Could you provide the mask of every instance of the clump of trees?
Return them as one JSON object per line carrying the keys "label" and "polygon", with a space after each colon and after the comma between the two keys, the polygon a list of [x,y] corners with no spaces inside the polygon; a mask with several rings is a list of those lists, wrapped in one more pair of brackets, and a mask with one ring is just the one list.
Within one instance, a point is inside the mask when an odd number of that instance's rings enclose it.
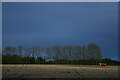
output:
{"label": "clump of trees", "polygon": [[[111,60],[102,59],[102,54],[101,50],[99,46],[95,44],[90,44],[87,46],[64,46],[58,45],[50,47],[41,47],[37,46],[31,47],[25,47],[21,46],[15,47],[10,46],[6,47],[2,50],[2,63],[5,64],[85,64],[89,65],[94,64],[98,64],[100,62],[110,62]],[[51,59],[50,58],[54,59],[54,61],[48,61],[46,62],[47,59]],[[117,64],[114,61],[111,63]]]}
{"label": "clump of trees", "polygon": [[41,47],[37,46],[31,47],[22,47],[24,46],[15,47],[9,46],[4,48],[3,53],[3,55],[8,55],[6,54],[13,55],[15,54],[23,57],[32,57],[37,58],[39,57],[46,58],[50,57],[55,59],[56,60],[64,59],[65,60],[73,60],[88,59],[100,59],[102,58],[102,54],[101,50],[99,46],[95,44],[90,44],[87,46],[64,46],[58,45],[50,47]]}

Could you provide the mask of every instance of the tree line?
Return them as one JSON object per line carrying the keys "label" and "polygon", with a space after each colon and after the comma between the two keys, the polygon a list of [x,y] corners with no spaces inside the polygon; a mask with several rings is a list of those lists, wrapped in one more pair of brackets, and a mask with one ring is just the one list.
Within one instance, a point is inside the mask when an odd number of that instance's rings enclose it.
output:
{"label": "tree line", "polygon": [[62,60],[60,59],[69,60],[74,60],[89,59],[100,59],[102,58],[102,54],[101,50],[99,46],[95,44],[90,44],[87,46],[64,46],[58,45],[50,47],[41,47],[37,46],[31,47],[22,47],[24,46],[15,47],[9,46],[4,48],[2,52],[3,54],[4,55],[8,55],[6,54],[13,55],[15,54],[20,56],[23,57],[34,57],[35,59],[39,57],[42,57],[44,59],[53,58],[55,60]]}
{"label": "tree line", "polygon": [[[111,58],[102,59],[102,52],[99,46],[95,44],[90,44],[87,46],[64,46],[58,45],[50,47],[39,47],[41,46],[25,47],[21,46],[15,47],[11,46],[5,47],[2,51],[2,63],[5,64],[75,64],[92,65],[97,65],[101,62],[107,63],[109,65],[116,65],[120,64],[120,62],[109,59]],[[49,59],[53,59],[53,61],[45,61]]]}

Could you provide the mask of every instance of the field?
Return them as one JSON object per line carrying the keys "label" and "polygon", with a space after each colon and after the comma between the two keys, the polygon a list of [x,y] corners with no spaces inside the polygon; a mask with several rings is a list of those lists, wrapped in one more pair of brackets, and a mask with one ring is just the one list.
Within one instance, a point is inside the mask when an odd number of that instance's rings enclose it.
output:
{"label": "field", "polygon": [[41,64],[43,65],[39,64],[40,65],[36,64],[26,65],[21,64],[23,65],[12,65],[14,64],[10,65],[12,64],[4,65],[6,64],[2,65],[2,72],[3,70],[2,74],[4,78],[118,78],[118,66],[107,66],[103,67],[105,66],[87,65],[51,65],[43,64],[45,65]]}

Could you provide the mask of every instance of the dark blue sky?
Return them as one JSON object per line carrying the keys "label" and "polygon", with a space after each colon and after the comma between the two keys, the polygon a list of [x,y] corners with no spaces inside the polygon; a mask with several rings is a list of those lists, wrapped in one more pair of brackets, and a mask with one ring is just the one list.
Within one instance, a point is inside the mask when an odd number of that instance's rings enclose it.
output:
{"label": "dark blue sky", "polygon": [[17,3],[5,3],[5,1],[2,5],[3,13],[3,47],[8,46],[21,46],[19,45],[26,46],[36,46],[34,45],[40,46],[44,46],[63,45],[79,45],[83,46],[83,45],[87,46],[89,43],[93,43],[97,44],[101,47],[102,51],[104,57],[109,57],[113,59],[117,59],[118,49],[118,21],[118,7],[117,2],[115,3],[110,2],[110,3],[105,2],[101,3],[100,2],[96,3],[91,2],[85,3],[81,2],[77,3],[73,2],[67,3],[69,2],[57,3],[52,3],[54,2],[46,3],[42,2],[36,3],[31,2]]}

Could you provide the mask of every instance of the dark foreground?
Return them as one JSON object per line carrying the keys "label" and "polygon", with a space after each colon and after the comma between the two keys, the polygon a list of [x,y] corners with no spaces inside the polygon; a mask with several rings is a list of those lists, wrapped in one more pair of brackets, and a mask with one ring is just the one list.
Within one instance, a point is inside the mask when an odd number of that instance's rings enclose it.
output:
{"label": "dark foreground", "polygon": [[2,65],[2,74],[3,78],[118,78],[118,66],[108,66],[104,67],[97,65],[99,66],[93,65],[46,65],[48,64],[44,65],[40,65],[42,64],[37,65],[33,64],[29,65],[14,65],[9,64],[7,65]]}

